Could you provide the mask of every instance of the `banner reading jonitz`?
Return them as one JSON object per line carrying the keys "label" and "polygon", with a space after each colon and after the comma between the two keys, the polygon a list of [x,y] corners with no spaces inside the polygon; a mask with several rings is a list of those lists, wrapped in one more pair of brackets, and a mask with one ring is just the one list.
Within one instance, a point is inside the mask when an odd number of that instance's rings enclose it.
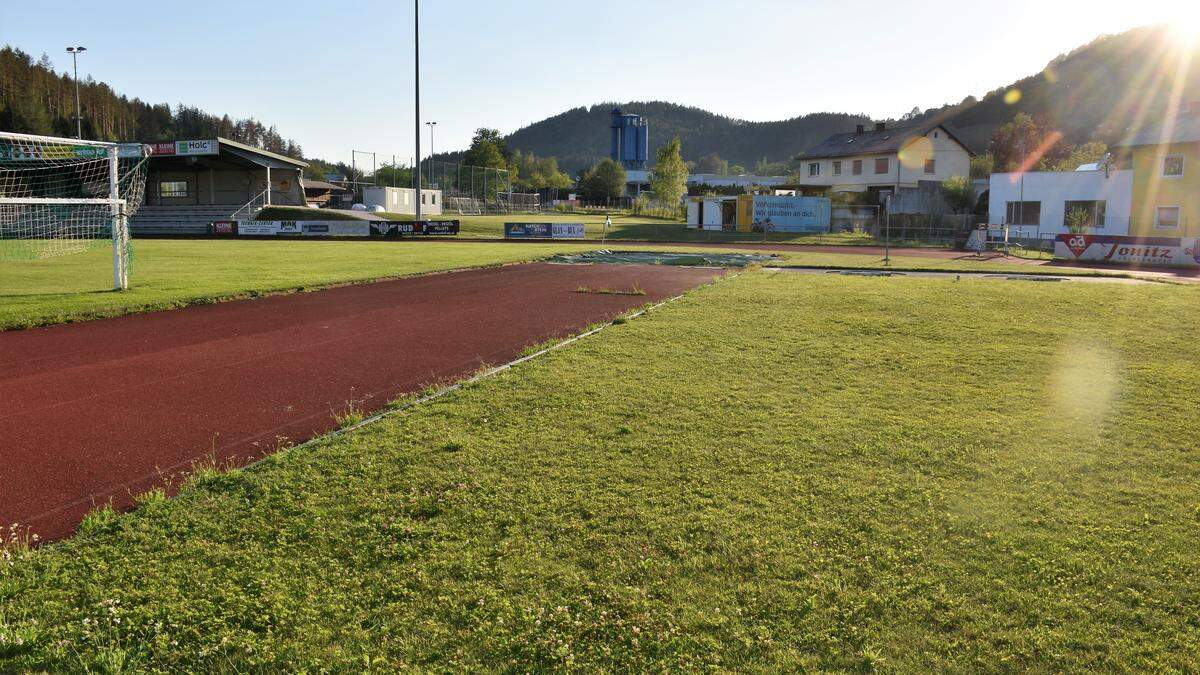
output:
{"label": "banner reading jonitz", "polygon": [[1059,234],[1055,241],[1055,257],[1067,260],[1173,267],[1200,267],[1200,238],[1146,237],[1136,237],[1111,235]]}

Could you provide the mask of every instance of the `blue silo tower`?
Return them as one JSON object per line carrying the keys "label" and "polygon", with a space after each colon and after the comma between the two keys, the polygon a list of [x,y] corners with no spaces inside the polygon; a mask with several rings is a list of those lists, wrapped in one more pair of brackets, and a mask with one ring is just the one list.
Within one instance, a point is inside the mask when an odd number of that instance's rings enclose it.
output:
{"label": "blue silo tower", "polygon": [[638,114],[623,114],[619,108],[614,108],[611,112],[611,132],[610,157],[627,169],[642,170],[646,169],[648,158],[648,123]]}

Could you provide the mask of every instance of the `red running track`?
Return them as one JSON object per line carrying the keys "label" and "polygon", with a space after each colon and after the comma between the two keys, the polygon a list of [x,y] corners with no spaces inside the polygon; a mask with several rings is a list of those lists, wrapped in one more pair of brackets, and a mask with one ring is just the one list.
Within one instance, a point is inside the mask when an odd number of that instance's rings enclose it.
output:
{"label": "red running track", "polygon": [[[438,381],[463,377],[483,365],[508,362],[528,345],[567,335],[646,303],[673,296],[723,274],[712,269],[620,265],[568,266],[537,263],[443,274],[20,331],[0,334],[0,524],[20,523],[47,540],[69,535],[87,511],[99,504],[129,507],[133,495],[165,483],[166,477],[190,470],[197,460],[239,465],[268,453],[283,439],[299,443],[335,428],[333,414],[354,400],[367,414],[382,408],[388,400]],[[645,295],[575,293],[579,287],[645,290]]]}

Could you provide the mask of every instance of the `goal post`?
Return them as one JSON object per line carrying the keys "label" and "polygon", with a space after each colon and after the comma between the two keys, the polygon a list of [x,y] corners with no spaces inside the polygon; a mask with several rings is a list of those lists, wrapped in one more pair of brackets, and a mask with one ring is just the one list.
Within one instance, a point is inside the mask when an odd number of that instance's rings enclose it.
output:
{"label": "goal post", "polygon": [[131,246],[127,219],[140,205],[144,191],[147,151],[141,144],[125,144],[0,132],[0,262],[12,264],[86,252],[106,243],[112,245],[113,289],[128,289]]}

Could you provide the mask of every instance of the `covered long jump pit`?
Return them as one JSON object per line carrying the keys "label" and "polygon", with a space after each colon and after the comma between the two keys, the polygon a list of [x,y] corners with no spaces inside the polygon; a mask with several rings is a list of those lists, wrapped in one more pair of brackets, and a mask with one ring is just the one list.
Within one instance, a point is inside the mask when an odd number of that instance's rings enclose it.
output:
{"label": "covered long jump pit", "polygon": [[560,254],[547,258],[548,262],[560,264],[629,264],[707,267],[744,267],[769,263],[779,259],[773,255],[733,253],[711,253],[665,252],[634,250],[621,251],[600,250],[574,254]]}

